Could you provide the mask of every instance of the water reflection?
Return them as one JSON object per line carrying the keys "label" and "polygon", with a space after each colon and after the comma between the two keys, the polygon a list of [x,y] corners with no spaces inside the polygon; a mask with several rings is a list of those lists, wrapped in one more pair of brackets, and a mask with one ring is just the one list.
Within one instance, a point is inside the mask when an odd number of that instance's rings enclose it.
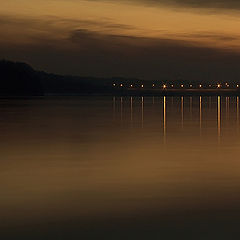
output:
{"label": "water reflection", "polygon": [[184,98],[182,95],[181,100],[181,123],[183,129],[184,123]]}
{"label": "water reflection", "polygon": [[218,106],[217,104],[218,108],[218,112],[217,110],[218,114],[217,122],[218,126],[218,142],[220,142],[221,134],[221,98],[222,97],[218,96]]}
{"label": "water reflection", "polygon": [[[151,97],[140,97],[140,98],[132,96],[128,98],[120,97],[113,97],[112,102],[113,116],[117,117],[118,112],[117,109],[119,109],[119,119],[127,124],[124,114],[125,113],[129,112],[130,116],[130,120],[132,124],[140,124],[142,128],[147,128],[152,125],[157,118],[153,117],[153,113],[157,113],[158,109],[162,109],[160,115],[156,115],[162,123],[163,128],[162,132],[162,136],[165,142],[167,135],[167,125],[169,126],[169,130],[176,128],[176,132],[180,131],[181,128],[184,131],[189,131],[188,129],[194,126],[198,121],[198,126],[190,130],[194,132],[199,129],[200,136],[206,133],[206,128],[211,127],[210,124],[212,123],[211,119],[216,118],[216,111],[217,113],[217,122],[214,127],[217,128],[217,138],[219,142],[223,131],[228,131],[227,127],[236,125],[236,129],[239,129],[239,97],[205,97],[201,96],[197,97],[180,97],[180,106],[178,98],[170,97],[165,96],[161,98]],[[234,102],[236,108],[231,108],[231,102]],[[169,98],[170,103],[168,111],[167,110],[167,104]],[[128,101],[129,105],[124,103],[124,101]],[[169,113],[169,118],[167,118],[167,111]],[[135,102],[135,112],[133,106]],[[202,123],[207,124],[205,127]],[[221,119],[223,115],[225,119]],[[150,123],[152,119],[153,123]]]}
{"label": "water reflection", "polygon": [[199,100],[199,120],[200,134],[201,136],[202,128],[202,98],[200,95]]}
{"label": "water reflection", "polygon": [[113,100],[113,117],[115,120],[116,110],[116,98],[114,95]]}
{"label": "water reflection", "polygon": [[144,97],[141,97],[141,119],[142,129],[144,126]]}
{"label": "water reflection", "polygon": [[[239,97],[155,97],[107,97],[45,98],[41,99],[5,100],[0,101],[0,160],[0,186],[1,190],[0,205],[0,226],[1,238],[3,225],[10,229],[8,233],[16,233],[15,225],[22,226],[21,236],[12,239],[27,239],[23,235],[29,231],[35,223],[37,235],[54,229],[61,232],[68,226],[67,233],[73,232],[69,229],[75,225],[77,230],[73,234],[74,238],[77,233],[82,234],[87,227],[80,224],[88,222],[90,230],[98,228],[102,239],[112,239],[115,232],[121,233],[125,228],[117,224],[112,230],[109,238],[103,237],[102,225],[107,232],[110,225],[122,220],[134,234],[133,239],[141,239],[144,226],[146,235],[145,239],[149,239],[149,234],[160,233],[155,239],[161,239],[163,226],[166,222],[166,214],[170,216],[164,235],[169,236],[174,221],[179,229],[179,222],[184,221],[183,214],[188,213],[192,216],[185,223],[184,231],[204,226],[217,226],[209,236],[213,236],[227,225],[229,230],[235,223],[238,230],[240,190],[240,168],[239,164],[240,146],[239,119]],[[53,237],[33,237],[29,239],[59,239],[53,235]],[[219,217],[223,217],[227,214],[226,221],[218,221]],[[152,224],[156,227],[155,231],[148,228]],[[46,224],[54,223],[47,231]],[[140,237],[135,238],[135,233],[139,233]],[[224,226],[219,230],[219,223]],[[207,218],[201,218],[205,213]],[[98,238],[97,234],[92,239]]]}
{"label": "water reflection", "polygon": [[190,114],[190,118],[192,121],[192,116],[193,118],[192,113],[192,104],[193,98],[191,96],[189,101],[190,101],[189,107],[190,109],[189,108]]}
{"label": "water reflection", "polygon": [[[127,98],[121,97],[112,97],[112,108],[113,116],[117,117],[127,124],[124,113],[129,113],[131,123],[135,125],[139,123],[141,127],[148,129],[153,123],[150,121],[156,119],[158,115],[158,121],[162,123],[163,128],[162,131],[163,135],[162,136],[165,140],[167,136],[167,126],[170,134],[171,133],[171,129],[176,128],[176,133],[181,131],[179,130],[187,131],[191,126],[191,131],[194,132],[198,131],[201,136],[205,134],[207,128],[213,129],[214,127],[212,119],[216,118],[216,111],[217,113],[217,120],[214,128],[217,129],[217,138],[219,142],[223,133],[231,130],[234,125],[238,131],[240,122],[239,119],[239,97],[205,97],[201,96],[197,97],[180,97],[180,105],[179,102],[179,98],[167,97],[167,96],[156,98],[158,97],[140,97],[140,98],[131,96]],[[157,114],[158,109],[161,109],[161,113]],[[153,113],[157,115],[153,118]],[[194,125],[198,122],[198,127]],[[168,111],[169,118],[167,118],[167,113]],[[167,106],[168,100],[170,104]],[[124,103],[128,101],[128,105]],[[135,111],[133,110],[135,105]]]}
{"label": "water reflection", "polygon": [[211,107],[212,103],[212,97],[210,96],[208,98],[209,106],[209,110],[210,112],[212,105]]}
{"label": "water reflection", "polygon": [[123,97],[120,97],[120,111],[121,115],[120,116],[122,122],[123,119]]}
{"label": "water reflection", "polygon": [[166,106],[167,108],[166,103],[166,96],[164,96],[163,103],[163,130],[164,140],[164,144],[166,141]]}
{"label": "water reflection", "polygon": [[133,97],[130,97],[130,105],[131,119],[131,123],[133,120]]}
{"label": "water reflection", "polygon": [[226,107],[225,112],[226,110],[226,123],[228,121],[229,117],[229,108],[230,106],[229,101],[229,97],[226,97],[225,99]]}
{"label": "water reflection", "polygon": [[239,98],[237,95],[236,100],[236,113],[237,125],[238,130],[239,128]]}

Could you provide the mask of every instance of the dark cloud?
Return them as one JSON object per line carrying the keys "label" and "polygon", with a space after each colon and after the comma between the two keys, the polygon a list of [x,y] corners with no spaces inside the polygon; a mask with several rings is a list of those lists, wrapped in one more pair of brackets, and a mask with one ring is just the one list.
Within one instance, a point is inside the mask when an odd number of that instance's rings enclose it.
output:
{"label": "dark cloud", "polygon": [[239,35],[221,34],[214,33],[210,32],[193,32],[195,33],[185,34],[164,34],[169,37],[176,38],[192,39],[201,40],[201,39],[212,40],[214,41],[223,43],[224,42],[228,42],[239,41],[240,37],[240,33]]}
{"label": "dark cloud", "polygon": [[[206,8],[214,10],[214,9],[218,9],[239,10],[240,8],[240,1],[238,0],[119,0],[126,3],[143,4],[149,6],[154,6],[163,5],[175,7],[179,7],[202,8]],[[105,2],[110,1],[114,1],[112,0],[105,0]],[[94,0],[90,0],[88,1],[92,1]]]}
{"label": "dark cloud", "polygon": [[[198,40],[202,40],[202,39],[214,41],[223,43],[227,43],[235,41],[239,41],[240,36],[238,35],[216,34],[209,32],[199,32],[188,34],[164,34],[164,36],[158,38],[142,37],[138,37],[126,35],[109,34],[83,29],[77,29],[79,30],[74,30],[71,34],[70,38],[72,42],[77,43],[82,46],[85,45],[91,45],[98,46],[100,45],[105,48],[112,48],[116,49],[124,47],[132,47],[132,50],[137,47],[141,47],[143,49],[148,48],[146,49],[156,48],[163,45],[172,46],[170,45],[176,46],[196,48],[200,48]],[[216,51],[221,51],[225,52],[227,50],[223,48],[223,49]],[[184,40],[175,40],[182,38]]]}
{"label": "dark cloud", "polygon": [[[234,9],[238,9],[240,8],[240,4],[239,0],[150,0],[150,2],[155,3],[161,3],[165,4],[183,6],[187,6],[197,8],[219,8]],[[145,3],[148,1],[144,1]]]}

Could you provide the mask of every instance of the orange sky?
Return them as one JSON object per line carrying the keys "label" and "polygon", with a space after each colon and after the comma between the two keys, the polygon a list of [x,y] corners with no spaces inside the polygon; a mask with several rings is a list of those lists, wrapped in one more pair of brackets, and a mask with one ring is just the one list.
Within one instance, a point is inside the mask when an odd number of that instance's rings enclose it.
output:
{"label": "orange sky", "polygon": [[[239,31],[240,16],[230,10],[210,12],[206,9],[178,8],[170,6],[160,5],[154,5],[148,6],[141,4],[132,4],[124,1],[114,2],[71,0],[49,0],[35,0],[31,1],[27,0],[10,0],[1,2],[0,15],[11,20],[16,19],[5,27],[4,36],[1,41],[21,41],[34,42],[34,37],[42,37],[51,39],[58,38],[67,38],[71,31],[77,29],[86,29],[103,33],[136,36],[183,40],[205,45],[217,47],[232,48],[240,48]],[[28,27],[23,29],[18,26],[22,24]],[[112,27],[106,26],[101,23],[112,24]],[[128,28],[120,27],[127,24]],[[120,26],[114,28],[114,24]]]}
{"label": "orange sky", "polygon": [[[203,73],[199,78],[214,78],[223,76],[227,77],[238,69],[237,63],[240,52],[240,34],[239,30],[240,22],[240,4],[233,0],[198,0],[194,1],[184,0],[121,0],[117,1],[109,0],[17,0],[0,1],[1,5],[0,12],[0,57],[12,60],[25,61],[37,68],[52,72],[64,74],[90,75],[107,77],[116,76],[148,78],[152,79],[160,76],[165,78],[186,77],[195,78],[194,72]],[[216,69],[228,70],[226,72],[216,72]],[[207,66],[206,61],[210,62]]]}

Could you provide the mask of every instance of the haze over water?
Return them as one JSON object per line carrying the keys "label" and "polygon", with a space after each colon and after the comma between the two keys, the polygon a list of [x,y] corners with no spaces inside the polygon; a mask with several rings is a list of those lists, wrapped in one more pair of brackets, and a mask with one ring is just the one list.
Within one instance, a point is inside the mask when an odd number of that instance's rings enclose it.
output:
{"label": "haze over water", "polygon": [[240,190],[240,134],[239,97],[91,97],[62,98],[47,98],[0,100],[0,190],[0,230],[5,239],[162,239],[175,239],[180,236],[184,239],[232,239],[238,235],[238,229]]}

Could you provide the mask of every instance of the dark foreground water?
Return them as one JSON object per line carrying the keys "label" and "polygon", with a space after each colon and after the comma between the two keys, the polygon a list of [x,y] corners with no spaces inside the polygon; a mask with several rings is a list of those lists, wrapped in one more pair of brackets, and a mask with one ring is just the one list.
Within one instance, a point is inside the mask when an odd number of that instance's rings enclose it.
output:
{"label": "dark foreground water", "polygon": [[239,98],[235,97],[114,97],[79,97],[77,98],[56,98],[5,100],[0,100],[0,238],[4,240],[13,239],[19,240],[92,239],[155,239],[218,239],[240,239],[240,116]]}

